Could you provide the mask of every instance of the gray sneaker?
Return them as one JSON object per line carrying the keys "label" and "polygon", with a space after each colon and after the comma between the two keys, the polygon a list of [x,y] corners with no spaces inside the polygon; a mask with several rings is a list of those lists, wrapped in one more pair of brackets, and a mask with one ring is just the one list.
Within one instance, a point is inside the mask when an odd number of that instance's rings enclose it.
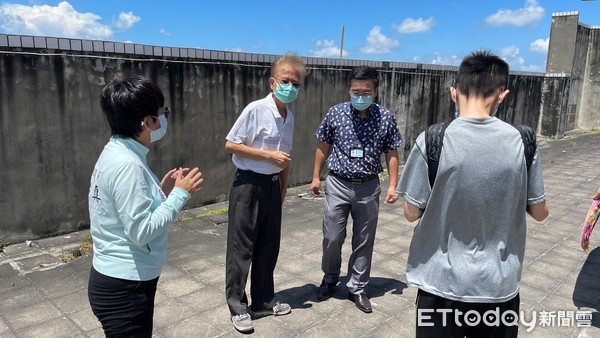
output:
{"label": "gray sneaker", "polygon": [[291,313],[291,308],[290,304],[277,302],[275,306],[271,308],[254,312],[252,312],[253,317],[255,318],[259,318],[271,315],[278,316],[286,315],[290,313]]}
{"label": "gray sneaker", "polygon": [[245,314],[235,315],[231,317],[231,320],[236,330],[243,333],[253,331],[254,329],[252,322],[251,317],[248,313],[243,313]]}

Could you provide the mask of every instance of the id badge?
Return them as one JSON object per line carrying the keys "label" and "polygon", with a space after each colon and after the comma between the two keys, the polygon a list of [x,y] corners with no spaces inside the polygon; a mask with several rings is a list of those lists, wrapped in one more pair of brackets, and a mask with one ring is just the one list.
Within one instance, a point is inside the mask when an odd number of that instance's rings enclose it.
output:
{"label": "id badge", "polygon": [[351,148],[350,153],[350,157],[353,158],[360,158],[362,159],[364,155],[364,150],[361,148]]}

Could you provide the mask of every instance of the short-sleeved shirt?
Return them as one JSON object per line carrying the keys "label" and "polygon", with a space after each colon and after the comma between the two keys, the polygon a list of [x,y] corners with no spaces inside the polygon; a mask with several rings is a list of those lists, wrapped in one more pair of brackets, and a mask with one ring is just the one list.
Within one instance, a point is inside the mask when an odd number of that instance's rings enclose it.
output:
{"label": "short-sleeved shirt", "polygon": [[[264,98],[250,103],[242,112],[226,137],[227,140],[237,144],[243,144],[258,149],[272,151],[281,151],[290,154],[292,149],[294,122],[294,118],[290,109],[286,106],[287,113],[284,119],[280,114],[271,93]],[[281,168],[267,161],[251,159],[233,154],[232,159],[235,166],[242,170],[250,170],[262,174],[275,174],[281,172]]]}
{"label": "short-sleeved shirt", "polygon": [[[372,104],[369,108],[369,113],[365,118],[361,118],[359,114],[352,106],[350,102],[346,102],[335,105],[329,110],[315,134],[318,140],[331,144],[331,150],[326,162],[328,168],[340,176],[350,178],[359,178],[381,173],[383,169],[380,158],[382,153],[386,153],[396,149],[404,143],[397,127],[394,115],[382,105]],[[362,152],[362,157],[351,156],[351,152],[357,149]]]}
{"label": "short-sleeved shirt", "polygon": [[545,195],[539,150],[535,154],[528,173],[524,152],[524,146],[519,131],[512,126],[496,118],[458,118],[451,123],[445,131],[437,175],[432,188],[429,184],[424,132],[419,135],[406,163],[397,188],[397,194],[404,197],[406,201],[424,211],[414,231],[409,250],[406,277],[409,285],[448,299],[466,302],[500,303],[511,299],[518,294],[526,240],[526,206],[544,202]]}

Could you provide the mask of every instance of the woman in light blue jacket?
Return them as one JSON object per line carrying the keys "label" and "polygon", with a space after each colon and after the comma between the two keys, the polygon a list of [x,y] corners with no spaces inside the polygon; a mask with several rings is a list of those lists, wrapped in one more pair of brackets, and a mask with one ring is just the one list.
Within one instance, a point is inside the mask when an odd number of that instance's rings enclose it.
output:
{"label": "woman in light blue jacket", "polygon": [[150,80],[137,76],[120,81],[113,81],[104,88],[101,95],[101,105],[112,131],[112,136],[99,157],[92,174],[88,200],[94,253],[88,288],[88,295],[92,310],[101,323],[107,337],[151,337],[155,294],[159,276],[167,258],[168,226],[175,220],[179,212],[192,195],[200,190],[203,182],[202,176],[197,167],[191,170],[182,168],[170,170],[160,182],[148,167],[146,157],[151,143],[160,140],[166,133],[169,109],[164,106],[164,97],[160,88]]}

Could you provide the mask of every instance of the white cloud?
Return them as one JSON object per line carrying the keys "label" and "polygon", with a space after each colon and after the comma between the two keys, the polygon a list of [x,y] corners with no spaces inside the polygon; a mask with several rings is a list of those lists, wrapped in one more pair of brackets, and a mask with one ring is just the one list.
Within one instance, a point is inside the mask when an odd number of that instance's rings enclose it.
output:
{"label": "white cloud", "polygon": [[511,69],[517,69],[522,70],[525,65],[525,60],[520,54],[519,48],[513,45],[500,49],[499,56],[506,61]]}
{"label": "white cloud", "polygon": [[513,45],[501,49],[498,55],[508,63],[511,70],[513,70],[539,72],[544,70],[544,65],[539,65],[527,64],[524,58],[521,56],[519,48]]}
{"label": "white cloud", "polygon": [[366,39],[366,44],[361,49],[361,51],[368,54],[385,53],[389,53],[393,49],[397,48],[399,45],[398,41],[390,38],[381,33],[381,26],[374,26],[370,31]]}
{"label": "white cloud", "polygon": [[398,25],[394,24],[392,25],[400,34],[426,32],[433,28],[436,22],[435,22],[435,18],[431,17],[427,19],[420,18],[416,19],[408,18],[404,20]]}
{"label": "white cloud", "polygon": [[228,49],[229,51],[234,52],[244,52],[244,50],[240,47],[236,47]]}
{"label": "white cloud", "polygon": [[534,26],[540,22],[545,13],[545,9],[543,7],[539,6],[536,0],[526,0],[524,8],[514,10],[508,9],[501,9],[486,18],[485,23],[491,26],[503,26],[512,25],[521,27],[524,26]]}
{"label": "white cloud", "polygon": [[431,64],[444,65],[452,65],[456,66],[460,64],[462,60],[462,58],[460,58],[456,55],[452,55],[448,56],[442,54],[438,52],[433,52],[435,58],[431,60]]}
{"label": "white cloud", "polygon": [[529,50],[533,52],[546,53],[548,52],[549,42],[549,38],[545,38],[547,39],[538,39],[529,44]]}
{"label": "white cloud", "polygon": [[[328,40],[317,40],[314,50],[309,50],[312,56],[319,57],[340,57],[340,47],[335,44],[334,40]],[[342,53],[342,56],[345,57],[349,55],[348,51],[344,50]]]}
{"label": "white cloud", "polygon": [[107,39],[113,37],[113,32],[111,28],[98,22],[102,17],[92,13],[81,13],[76,11],[70,3],[63,1],[54,7],[47,5],[36,5],[30,6],[15,4],[9,4],[5,3],[0,6],[0,28],[9,33],[14,34],[25,34],[80,38],[93,39]]}
{"label": "white cloud", "polygon": [[167,31],[163,28],[160,28],[159,32],[164,35],[166,36],[170,36],[171,34],[171,33]]}
{"label": "white cloud", "polygon": [[138,16],[134,15],[131,11],[127,13],[123,12],[119,13],[119,18],[115,25],[117,28],[125,30],[130,28],[141,20],[142,19]]}

